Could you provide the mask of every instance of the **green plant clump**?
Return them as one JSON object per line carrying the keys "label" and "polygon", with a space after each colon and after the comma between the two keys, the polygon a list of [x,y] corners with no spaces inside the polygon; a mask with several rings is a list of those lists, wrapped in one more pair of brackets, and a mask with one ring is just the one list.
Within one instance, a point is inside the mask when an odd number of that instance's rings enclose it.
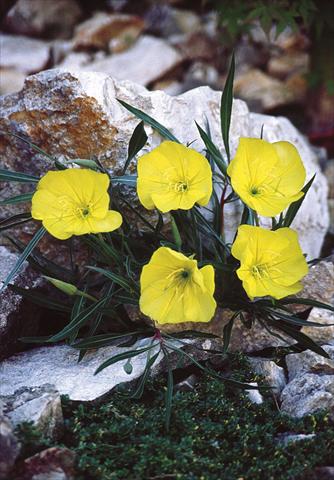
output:
{"label": "green plant clump", "polygon": [[[78,454],[78,480],[116,480],[120,479],[137,480],[159,479],[206,480],[256,480],[305,479],[307,474],[316,466],[331,465],[333,461],[334,441],[334,422],[325,412],[295,420],[280,413],[269,395],[262,405],[253,404],[244,392],[230,388],[223,383],[204,376],[194,391],[175,393],[170,431],[166,434],[162,378],[149,383],[141,400],[127,400],[120,394],[115,394],[110,401],[99,406],[84,404],[74,407],[65,399],[66,434],[63,440],[66,445]],[[250,371],[249,366],[242,355],[235,355],[230,359],[234,377],[242,381],[260,381]],[[279,435],[287,432],[308,434],[315,433],[315,437],[284,446],[277,441]]]}

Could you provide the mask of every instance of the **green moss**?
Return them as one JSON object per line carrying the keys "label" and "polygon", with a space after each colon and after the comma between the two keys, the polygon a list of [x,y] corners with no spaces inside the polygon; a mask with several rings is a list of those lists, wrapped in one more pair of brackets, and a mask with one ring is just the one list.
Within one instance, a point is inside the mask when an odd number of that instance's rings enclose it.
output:
{"label": "green moss", "polygon": [[[304,479],[307,472],[317,465],[329,465],[333,462],[334,440],[334,422],[325,414],[312,415],[299,420],[292,419],[279,413],[270,398],[261,406],[252,404],[244,393],[228,388],[219,381],[203,378],[194,392],[179,392],[174,395],[171,428],[168,435],[164,428],[164,383],[161,379],[148,385],[144,398],[140,401],[129,400],[118,394],[114,395],[111,401],[99,406],[81,404],[73,409],[70,403],[65,401],[66,433],[63,442],[78,454],[78,480],[100,479],[104,480],[135,479],[230,480]],[[316,433],[315,440],[308,440],[283,447],[274,440],[277,435],[284,432],[307,433]],[[231,360],[234,376],[244,381],[255,380],[242,356],[236,355]]]}

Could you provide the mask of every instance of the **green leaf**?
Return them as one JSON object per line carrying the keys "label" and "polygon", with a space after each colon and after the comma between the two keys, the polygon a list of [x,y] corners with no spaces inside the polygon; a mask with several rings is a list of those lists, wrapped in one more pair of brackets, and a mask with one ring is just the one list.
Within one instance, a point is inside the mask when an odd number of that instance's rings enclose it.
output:
{"label": "green leaf", "polygon": [[233,86],[235,67],[235,58],[233,52],[232,56],[229,70],[224,89],[222,94],[220,111],[221,123],[221,130],[228,161],[230,161],[229,136],[233,98]]}
{"label": "green leaf", "polygon": [[97,272],[103,275],[111,280],[115,283],[131,293],[134,293],[138,291],[138,289],[136,285],[131,283],[124,277],[107,270],[98,267],[88,266],[86,268]]}
{"label": "green leaf", "polygon": [[34,236],[30,241],[20,256],[14,267],[7,277],[3,283],[2,287],[0,289],[0,293],[5,289],[19,271],[26,260],[36,246],[44,235],[46,231],[44,227],[43,227],[37,231]]}
{"label": "green leaf", "polygon": [[320,308],[328,310],[334,312],[334,307],[328,304],[311,299],[301,298],[287,298],[279,300],[280,305],[281,304],[296,304],[303,305]]}
{"label": "green leaf", "polygon": [[150,371],[158,356],[160,352],[160,349],[158,352],[151,357],[148,357],[144,372],[140,379],[139,384],[135,391],[131,394],[130,398],[133,399],[138,399],[142,397],[144,390],[145,385],[147,381]]}
{"label": "green leaf", "polygon": [[59,332],[51,337],[49,341],[52,342],[57,342],[63,340],[71,335],[75,331],[80,327],[81,327],[94,315],[104,308],[106,303],[110,300],[111,296],[105,296],[97,302],[83,310],[79,312],[77,316],[73,318],[73,320]]}
{"label": "green leaf", "polygon": [[169,354],[167,350],[163,348],[163,351],[165,355],[167,366],[167,386],[165,403],[166,409],[166,414],[165,423],[167,432],[169,431],[172,408],[173,391],[174,387],[173,373],[171,365],[169,359]]}
{"label": "green leaf", "polygon": [[137,184],[137,175],[121,175],[123,176],[118,176],[110,177],[110,180],[112,184],[116,184],[132,186],[135,187]]}
{"label": "green leaf", "polygon": [[35,183],[39,181],[39,178],[35,176],[29,174],[25,174],[20,172],[16,172],[4,169],[0,169],[0,181],[9,182],[31,183]]}
{"label": "green leaf", "polygon": [[8,205],[20,203],[25,202],[30,202],[34,193],[35,192],[29,192],[31,193],[27,193],[4,199],[0,201],[0,205]]}
{"label": "green leaf", "polygon": [[182,243],[182,239],[180,235],[180,233],[175,220],[173,216],[173,214],[171,214],[170,217],[171,221],[171,225],[173,237],[178,251],[181,251]]}
{"label": "green leaf", "polygon": [[144,121],[141,121],[136,127],[130,139],[128,149],[128,156],[123,169],[123,173],[124,175],[129,164],[132,159],[145,145],[148,139],[147,135],[144,128]]}
{"label": "green leaf", "polygon": [[309,321],[301,319],[300,318],[293,315],[286,314],[279,310],[275,309],[263,309],[274,316],[278,317],[282,319],[291,324],[301,326],[314,327],[318,328],[325,327],[334,326],[334,322],[333,324],[323,324]]}
{"label": "green leaf", "polygon": [[119,99],[117,99],[119,103],[120,103],[128,110],[132,113],[138,118],[142,120],[153,128],[158,131],[161,136],[167,139],[175,142],[180,143],[179,141],[169,130],[147,114],[136,108]]}
{"label": "green leaf", "polygon": [[81,340],[72,345],[74,348],[81,349],[96,349],[107,346],[115,345],[115,341],[121,339],[125,337],[129,337],[147,333],[152,333],[147,330],[139,330],[137,331],[129,332],[117,334],[103,334],[84,339]]}
{"label": "green leaf", "polygon": [[67,164],[73,163],[79,166],[96,170],[99,170],[100,168],[98,164],[93,160],[89,159],[69,159],[66,161],[66,165]]}
{"label": "green leaf", "polygon": [[239,315],[240,312],[238,311],[233,314],[231,318],[225,326],[224,325],[223,332],[223,351],[225,354],[228,350],[229,345],[232,332],[235,318]]}
{"label": "green leaf", "polygon": [[24,213],[17,214],[9,217],[2,220],[0,220],[0,232],[13,228],[16,226],[33,220],[31,216],[30,212],[22,212]]}
{"label": "green leaf", "polygon": [[129,376],[132,373],[133,369],[133,367],[130,359],[129,358],[125,364],[124,364],[123,368],[126,374],[127,373]]}
{"label": "green leaf", "polygon": [[154,344],[140,349],[126,351],[116,355],[110,358],[101,364],[94,373],[95,376],[97,374],[106,368],[120,361],[137,356],[140,354],[145,352],[153,348],[158,344]]}
{"label": "green leaf", "polygon": [[195,122],[201,137],[205,145],[207,150],[212,157],[212,158],[219,169],[224,175],[226,175],[227,167],[223,158],[220,152],[216,146],[214,144],[208,135],[200,126],[197,122]]}
{"label": "green leaf", "polygon": [[304,194],[300,199],[295,202],[292,203],[289,207],[284,218],[282,226],[285,227],[289,227],[293,221],[305,198],[307,193],[314,181],[316,174],[314,174],[314,175],[308,183],[303,187],[302,192],[304,192]]}
{"label": "green leaf", "polygon": [[288,335],[296,340],[301,345],[307,349],[309,349],[318,354],[326,358],[330,358],[326,351],[319,345],[308,336],[298,330],[294,327],[290,325],[283,321],[279,321],[267,320],[273,327],[282,331]]}

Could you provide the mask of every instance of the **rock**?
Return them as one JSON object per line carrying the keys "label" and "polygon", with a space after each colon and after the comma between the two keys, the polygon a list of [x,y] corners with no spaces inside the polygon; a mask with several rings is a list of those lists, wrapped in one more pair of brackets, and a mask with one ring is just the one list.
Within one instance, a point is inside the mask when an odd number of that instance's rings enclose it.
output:
{"label": "rock", "polygon": [[314,322],[325,325],[327,324],[332,326],[324,327],[302,327],[301,332],[311,337],[312,339],[321,344],[334,342],[334,312],[333,312],[315,307],[313,307],[306,321]]}
{"label": "rock", "polygon": [[0,411],[0,480],[8,480],[11,471],[20,452],[21,447],[16,438],[13,432],[13,426],[9,420],[3,416]]}
{"label": "rock", "polygon": [[259,111],[268,111],[288,104],[295,101],[295,98],[292,91],[288,89],[284,83],[276,79],[269,76],[260,70],[256,69],[252,69],[236,77],[234,84],[234,94],[238,97],[246,101],[251,108],[254,108]]}
{"label": "rock", "polygon": [[10,420],[14,427],[24,422],[31,422],[41,433],[45,437],[52,439],[56,439],[60,437],[63,427],[63,419],[60,394],[55,389],[52,385],[45,384],[39,387],[21,388],[17,390],[11,395],[0,397],[0,401],[4,402],[4,407],[3,411],[5,416]]}
{"label": "rock", "polygon": [[236,45],[235,50],[235,62],[236,76],[240,75],[248,71],[252,68],[260,68],[265,66],[268,60],[269,54],[266,50],[257,45],[252,44],[247,38],[242,38],[240,42]]}
{"label": "rock", "polygon": [[265,358],[253,357],[249,357],[248,360],[251,365],[254,372],[264,377],[265,380],[272,389],[273,393],[280,394],[286,384],[286,380],[284,370],[283,368],[278,366],[274,361],[271,361]]}
{"label": "rock", "polygon": [[[108,367],[98,374],[94,375],[95,371],[104,361],[117,354],[136,348],[142,348],[151,342],[152,338],[147,338],[139,341],[129,348],[112,346],[101,348],[97,351],[88,351],[83,360],[78,364],[78,351],[66,345],[56,345],[36,348],[13,356],[0,363],[0,376],[3,380],[0,385],[0,396],[12,395],[18,388],[42,387],[45,383],[51,383],[61,394],[68,395],[71,401],[91,401],[101,399],[112,391],[118,384],[132,382],[144,373],[147,360],[147,353],[145,352],[131,359],[132,371],[129,375],[124,369],[125,360]],[[203,360],[208,354],[200,348],[211,348],[212,342],[208,339],[195,341],[183,340],[188,345],[185,346],[175,339],[174,344],[191,351],[197,360]],[[158,374],[167,367],[163,354],[160,352],[151,374]],[[173,354],[169,357],[172,368],[176,366],[179,356]],[[151,354],[157,352],[156,347]]]}
{"label": "rock", "polygon": [[201,60],[204,61],[211,62],[215,60],[220,52],[221,46],[218,41],[211,38],[203,32],[196,32],[191,34],[179,36],[174,39],[172,43],[180,52],[184,58],[189,61]]}
{"label": "rock", "polygon": [[297,354],[291,354],[286,356],[286,360],[289,377],[289,382],[282,392],[281,397],[281,410],[295,417],[301,417],[307,414],[322,410],[328,410],[330,414],[334,419],[334,346],[325,346],[324,349],[329,355],[331,359],[327,359],[311,351],[307,351]]}
{"label": "rock", "polygon": [[[39,323],[41,313],[37,306],[30,303],[20,295],[14,293],[8,286],[4,291],[0,293],[0,360],[11,354],[24,349],[24,345],[18,338],[25,336],[33,336],[37,334]],[[14,278],[13,283],[17,286],[23,288],[33,288],[41,285],[42,282],[36,273],[25,263],[19,274]],[[6,247],[0,246],[0,284],[8,275],[16,263],[18,256],[8,251]]]}
{"label": "rock", "polygon": [[96,12],[94,16],[90,18],[76,27],[73,41],[75,49],[105,49],[109,48],[111,52],[120,52],[126,49],[135,42],[143,30],[145,25],[143,20],[138,16],[123,14],[108,14],[104,12]]}
{"label": "rock", "polygon": [[174,391],[186,392],[193,391],[195,387],[196,383],[198,383],[198,376],[197,376],[193,374],[191,375],[182,381],[178,383],[174,386]]}
{"label": "rock", "polygon": [[130,48],[124,52],[115,54],[108,56],[101,60],[96,60],[81,69],[105,73],[112,76],[118,80],[129,80],[145,86],[158,79],[180,63],[182,59],[181,55],[165,41],[148,35],[144,35]]}
{"label": "rock", "polygon": [[333,199],[334,199],[334,159],[331,159],[326,162],[324,173],[327,179],[328,179],[329,189],[328,194],[328,198]]}
{"label": "rock", "polygon": [[211,65],[207,63],[201,62],[194,62],[190,67],[184,76],[182,91],[185,92],[191,89],[196,88],[200,86],[207,85],[212,88],[216,87],[219,82],[219,75],[216,69]]}
{"label": "rock", "polygon": [[308,72],[310,62],[310,58],[308,53],[298,52],[292,52],[276,57],[272,57],[269,61],[267,66],[268,72],[272,76],[280,79],[284,79],[291,75],[295,73],[304,74]]}
{"label": "rock", "polygon": [[0,68],[13,69],[26,74],[37,72],[46,68],[50,55],[50,47],[47,42],[22,36],[9,35],[5,34],[0,34],[1,57],[0,58]]}
{"label": "rock", "polygon": [[[263,397],[259,391],[260,390],[255,389],[251,389],[247,390],[246,388],[245,393],[251,402],[255,404],[262,404],[264,400],[263,401]],[[258,386],[257,382],[249,382],[249,386],[250,385],[258,387]]]}
{"label": "rock", "polygon": [[286,363],[287,364],[289,380],[290,382],[297,377],[299,377],[305,373],[333,375],[333,381],[334,379],[334,346],[327,346],[329,345],[323,347],[325,351],[330,355],[330,360],[317,354],[310,350],[307,350],[297,354],[290,354],[285,357]]}
{"label": "rock", "polygon": [[75,453],[65,447],[51,447],[31,457],[24,460],[23,464],[16,472],[15,480],[74,480],[75,476]]}
{"label": "rock", "polygon": [[17,92],[22,89],[26,76],[24,73],[11,68],[0,68],[0,76],[1,80],[0,85],[0,95],[5,95]]}
{"label": "rock", "polygon": [[177,27],[181,33],[187,34],[191,34],[196,32],[201,29],[201,21],[198,15],[194,12],[190,10],[186,10],[178,9],[173,8],[171,11],[171,15]]}
{"label": "rock", "polygon": [[8,13],[4,21],[5,30],[21,35],[48,38],[70,38],[72,34],[73,28],[83,14],[79,4],[76,0],[43,0],[18,0],[13,7]]}
{"label": "rock", "polygon": [[[49,70],[28,78],[23,89],[19,94],[9,95],[5,99],[0,118],[0,130],[9,130],[27,136],[34,143],[52,155],[58,156],[62,154],[70,158],[99,158],[113,175],[119,172],[126,158],[128,142],[138,121],[116,101],[119,98],[146,112],[168,128],[184,143],[193,141],[192,147],[202,152],[204,147],[197,130],[194,119],[203,127],[208,119],[213,140],[220,150],[224,151],[219,122],[221,93],[203,86],[173,98],[160,91],[150,92],[140,86],[127,81],[117,81],[101,73]],[[249,113],[245,102],[235,100],[233,106],[230,134],[230,145],[231,155],[235,153],[240,136],[260,136],[261,128],[264,123],[264,138],[270,141],[287,140],[295,144],[300,153],[306,168],[308,180],[316,172],[316,179],[295,220],[294,227],[299,233],[302,249],[312,258],[318,257],[329,222],[327,206],[327,185],[318,165],[316,154],[310,147],[307,141],[287,119]],[[40,174],[46,171],[50,164],[46,159],[22,147],[22,141],[8,137],[0,139],[0,153],[4,156],[4,168]],[[233,202],[226,211],[226,241],[232,241],[240,213],[240,207]],[[161,136],[147,125],[148,142],[141,152],[149,151],[161,142]],[[4,193],[19,194],[20,190],[10,190],[9,186],[4,189]],[[113,58],[128,55],[131,49]],[[148,37],[143,36],[133,48]],[[160,47],[156,54],[162,58]],[[129,170],[134,171],[135,167],[133,162]]]}
{"label": "rock", "polygon": [[183,86],[180,82],[173,80],[162,80],[154,83],[151,88],[153,91],[157,90],[161,90],[171,96],[175,96],[181,94],[184,90],[184,84]]}
{"label": "rock", "polygon": [[153,3],[144,16],[147,29],[150,32],[163,37],[168,38],[173,35],[178,34],[190,34],[200,30],[201,28],[201,21],[197,14],[192,11],[172,8],[165,4]]}
{"label": "rock", "polygon": [[[322,260],[311,267],[307,276],[303,280],[304,289],[301,293],[301,297],[309,299],[315,299],[319,301],[330,305],[333,304],[334,296],[334,258],[332,256]],[[303,307],[304,311],[305,307]]]}
{"label": "rock", "polygon": [[327,410],[334,419],[334,375],[322,375],[307,373],[300,376],[296,376],[291,382],[289,382],[282,392],[281,399],[281,411],[298,418],[308,414],[314,413],[321,410]]}

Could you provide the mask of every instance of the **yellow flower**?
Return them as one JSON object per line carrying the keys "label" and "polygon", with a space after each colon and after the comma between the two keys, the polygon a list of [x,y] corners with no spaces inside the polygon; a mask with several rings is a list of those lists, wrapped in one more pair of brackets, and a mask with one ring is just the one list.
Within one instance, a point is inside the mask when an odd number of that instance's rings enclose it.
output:
{"label": "yellow flower", "polygon": [[209,201],[212,191],[212,172],[208,161],[203,155],[192,149],[171,141],[165,141],[160,145],[149,153],[142,156],[138,161],[138,170],[137,191],[140,201],[145,208],[150,209],[157,208],[163,213],[178,209],[187,210],[191,208],[197,203],[202,206],[206,205]]}
{"label": "yellow flower", "polygon": [[303,196],[302,188],[306,177],[305,169],[297,150],[291,143],[283,141],[272,143],[259,139],[251,138],[241,138],[236,154],[228,167],[227,172],[231,179],[233,189],[246,204],[261,215],[271,217],[280,213],[290,204]]}
{"label": "yellow flower", "polygon": [[98,173],[88,169],[69,169],[60,171],[49,171],[39,182],[35,193],[32,199],[32,217],[38,220],[42,220],[43,225],[50,234],[59,239],[67,239],[74,235],[81,235],[90,233],[109,232],[119,228],[122,222],[122,216],[117,212],[109,209],[110,198],[108,193],[109,179],[106,174]]}
{"label": "yellow flower", "polygon": [[213,317],[216,307],[216,303],[213,297],[215,287],[214,278],[214,269],[210,264],[199,269],[196,260],[187,257],[166,247],[161,247],[153,253],[149,263],[143,267],[140,281],[141,287],[140,308],[143,313],[160,324],[170,323],[174,324],[185,322],[208,322]]}
{"label": "yellow flower", "polygon": [[238,276],[242,282],[244,288],[250,298],[266,296],[271,296],[277,299],[299,292],[302,288],[300,281],[308,272],[308,267],[299,244],[297,232],[289,228],[282,228],[275,231],[271,231],[258,227],[247,225],[241,225],[238,229],[237,237],[232,247],[232,255],[240,261],[241,265],[237,272]]}

